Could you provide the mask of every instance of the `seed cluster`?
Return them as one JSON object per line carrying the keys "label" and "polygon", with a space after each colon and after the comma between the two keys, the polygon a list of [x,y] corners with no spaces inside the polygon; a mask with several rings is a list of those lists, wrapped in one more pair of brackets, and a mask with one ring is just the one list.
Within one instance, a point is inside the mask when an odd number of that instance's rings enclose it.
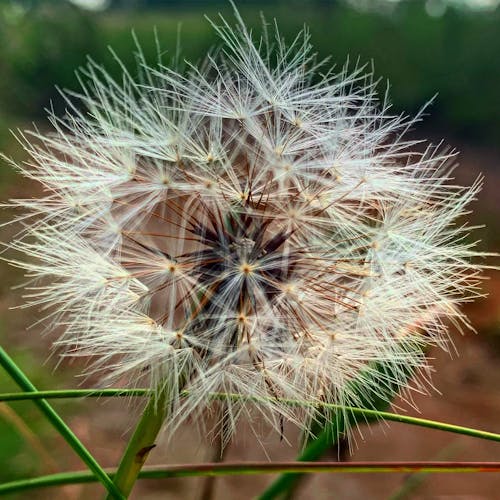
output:
{"label": "seed cluster", "polygon": [[[425,376],[427,365],[421,347],[436,344],[446,347],[450,322],[460,329],[469,326],[458,305],[479,295],[480,267],[471,261],[480,255],[466,239],[468,226],[456,222],[480,189],[481,179],[468,188],[451,183],[453,155],[403,137],[416,120],[390,114],[388,101],[378,98],[372,77],[359,68],[327,71],[313,54],[306,31],[287,46],[278,34],[270,41],[267,26],[262,39],[255,42],[238,14],[234,29],[223,19],[215,28],[223,44],[201,67],[188,65],[182,72],[163,65],[149,67],[138,47],[139,77],[124,72],[122,82],[114,81],[103,68],[92,62],[82,72],[82,93],[66,96],[69,112],[63,119],[51,114],[53,133],[19,135],[32,160],[18,167],[24,175],[43,185],[42,198],[11,201],[26,210],[17,220],[23,227],[10,246],[28,257],[9,261],[27,270],[27,303],[40,307],[47,329],[62,332],[55,344],[71,356],[90,356],[94,361],[88,373],[102,372],[104,383],[123,382],[165,388],[174,396],[168,425],[172,428],[211,405],[211,392],[238,394],[243,398],[226,400],[226,417],[233,428],[239,415],[256,407],[279,428],[284,417],[307,429],[317,401],[351,405],[365,403],[352,382],[381,362],[389,369],[376,379],[364,376],[365,392],[383,393],[384,385],[406,388],[408,370]],[[306,403],[300,415],[282,399],[300,399]],[[424,389],[426,377],[415,378],[414,387]]]}

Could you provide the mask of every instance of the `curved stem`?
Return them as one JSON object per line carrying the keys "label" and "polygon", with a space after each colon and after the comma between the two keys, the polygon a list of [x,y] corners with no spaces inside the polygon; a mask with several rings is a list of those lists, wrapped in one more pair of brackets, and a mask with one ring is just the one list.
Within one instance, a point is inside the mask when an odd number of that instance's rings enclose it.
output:
{"label": "curved stem", "polygon": [[[470,436],[478,438],[500,442],[500,434],[427,419],[397,414],[389,412],[363,408],[352,407],[327,403],[311,403],[298,400],[282,399],[281,401],[292,406],[310,406],[323,407],[334,410],[342,410],[370,418],[377,418],[433,429]],[[142,396],[152,394],[150,389],[114,389],[98,390],[92,389],[90,390],[74,390],[42,391],[22,393],[12,393],[0,394],[0,401],[10,401],[33,400],[50,398],[101,397],[111,397]],[[219,400],[230,399],[236,401],[246,400],[258,403],[266,401],[262,398],[250,398],[235,394],[212,393],[211,397]],[[186,394],[185,390],[181,395]]]}
{"label": "curved stem", "polygon": [[6,402],[30,400],[43,399],[60,399],[83,398],[118,397],[132,397],[149,396],[154,392],[150,389],[121,389],[73,389],[51,390],[41,390],[34,392],[28,392],[0,393],[0,402]]}
{"label": "curved stem", "polygon": [[[35,399],[34,403],[48,419],[53,426],[78,455],[87,466],[108,491],[111,499],[122,499],[123,497],[110,478],[91,454],[48,402],[44,399]],[[0,345],[0,364],[5,370],[20,387],[24,391],[28,393],[33,393],[38,392],[36,388],[24,373]]]}
{"label": "curved stem", "polygon": [[[420,472],[431,473],[500,472],[500,462],[413,462],[273,462],[234,462],[162,466],[146,468],[137,474],[140,479],[165,479],[183,477],[269,474],[286,473],[411,473]],[[79,484],[97,482],[96,478],[91,472],[85,471],[59,473],[0,484],[0,495],[38,488],[72,484]],[[116,470],[105,469],[109,476],[116,479]]]}

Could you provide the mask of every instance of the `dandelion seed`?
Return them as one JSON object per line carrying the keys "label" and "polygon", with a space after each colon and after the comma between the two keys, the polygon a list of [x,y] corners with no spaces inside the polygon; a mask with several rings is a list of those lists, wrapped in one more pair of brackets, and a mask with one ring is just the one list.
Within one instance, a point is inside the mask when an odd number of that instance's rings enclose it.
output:
{"label": "dandelion seed", "polygon": [[[214,27],[222,41],[222,50],[200,67],[191,66],[182,74],[165,66],[149,67],[139,49],[141,77],[135,80],[126,72],[119,84],[93,61],[82,73],[82,94],[65,95],[71,112],[63,119],[51,115],[53,134],[30,133],[19,137],[32,159],[18,168],[26,176],[41,183],[46,195],[36,200],[14,200],[11,204],[28,209],[18,220],[23,229],[9,247],[27,255],[27,261],[10,260],[28,274],[27,303],[41,307],[49,329],[64,331],[55,345],[65,348],[69,356],[93,356],[92,373],[100,371],[106,384],[126,377],[132,385],[146,383],[157,389],[169,384],[189,393],[172,401],[171,429],[211,405],[211,392],[243,395],[239,402],[227,399],[224,425],[233,428],[239,416],[256,406],[270,423],[281,430],[283,417],[305,427],[317,401],[354,405],[360,403],[350,383],[372,363],[393,365],[395,379],[385,382],[406,387],[399,365],[426,372],[426,360],[416,345],[447,345],[448,325],[470,328],[458,305],[479,295],[480,267],[470,260],[480,255],[466,239],[469,228],[455,223],[481,188],[481,178],[470,187],[459,187],[448,181],[454,156],[430,146],[422,153],[402,135],[416,120],[390,114],[388,102],[378,100],[372,76],[361,69],[324,72],[315,60],[306,30],[287,47],[277,32],[272,46],[266,39],[254,41],[240,17],[235,29],[224,20]],[[301,399],[310,405],[301,416],[282,399]]]}

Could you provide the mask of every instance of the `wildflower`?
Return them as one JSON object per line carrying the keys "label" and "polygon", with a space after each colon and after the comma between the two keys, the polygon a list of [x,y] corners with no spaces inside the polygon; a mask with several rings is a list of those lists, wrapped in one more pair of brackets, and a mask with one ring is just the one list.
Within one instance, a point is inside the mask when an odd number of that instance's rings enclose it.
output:
{"label": "wildflower", "polygon": [[[407,381],[398,366],[426,373],[427,363],[419,347],[436,344],[447,347],[448,325],[470,327],[458,305],[477,296],[480,267],[470,261],[478,254],[465,239],[469,228],[456,224],[482,186],[480,179],[470,187],[458,187],[450,179],[454,155],[429,145],[423,152],[403,134],[418,120],[390,114],[388,103],[376,95],[376,83],[360,69],[324,72],[313,53],[306,30],[287,47],[277,31],[273,43],[266,36],[255,42],[240,17],[234,29],[223,19],[215,28],[222,41],[222,50],[208,57],[202,67],[190,66],[183,73],[165,66],[149,67],[138,48],[140,77],[134,78],[124,69],[122,82],[114,81],[103,68],[92,61],[82,72],[82,93],[65,95],[70,112],[63,119],[51,114],[53,134],[31,133],[20,138],[32,160],[18,169],[43,186],[43,198],[12,201],[28,210],[19,218],[24,228],[9,246],[27,255],[27,261],[11,260],[29,274],[27,301],[43,310],[47,328],[63,332],[55,345],[64,347],[68,355],[94,357],[91,372],[102,372],[105,384],[126,379],[130,385],[150,384],[155,389],[173,387],[171,428],[210,405],[210,392],[241,395],[225,402],[230,425],[234,426],[239,415],[256,405],[274,426],[284,417],[306,426],[317,401],[354,405],[360,402],[351,382],[373,362],[393,366],[391,384],[405,388]],[[299,399],[311,405],[300,418],[283,399]]]}

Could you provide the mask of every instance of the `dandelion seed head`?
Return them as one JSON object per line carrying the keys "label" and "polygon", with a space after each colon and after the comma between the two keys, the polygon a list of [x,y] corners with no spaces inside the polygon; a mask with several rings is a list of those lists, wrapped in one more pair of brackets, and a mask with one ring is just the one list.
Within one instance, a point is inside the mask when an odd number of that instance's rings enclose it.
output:
{"label": "dandelion seed head", "polygon": [[[19,134],[31,160],[17,167],[24,175],[41,183],[45,194],[37,199],[11,201],[26,210],[17,220],[22,227],[10,247],[29,258],[10,262],[27,271],[26,303],[39,307],[48,328],[63,332],[55,344],[73,356],[91,356],[95,361],[89,373],[102,373],[103,384],[126,380],[132,385],[148,384],[158,390],[170,384],[188,393],[172,401],[171,429],[210,406],[212,392],[242,395],[242,399],[225,401],[231,426],[255,404],[268,422],[280,429],[283,417],[307,428],[318,402],[352,405],[361,403],[351,384],[375,362],[393,366],[392,380],[376,379],[371,390],[390,382],[403,390],[408,383],[401,365],[425,375],[413,383],[418,388],[425,384],[427,365],[421,346],[438,345],[447,348],[449,324],[462,329],[470,326],[458,305],[479,295],[480,267],[473,260],[480,255],[467,240],[468,226],[455,223],[481,188],[481,179],[468,188],[454,185],[449,178],[455,155],[404,137],[405,132],[419,119],[390,114],[389,103],[378,97],[372,76],[359,67],[328,71],[315,59],[306,30],[287,46],[277,32],[275,41],[254,40],[239,16],[234,29],[223,19],[213,26],[222,40],[222,51],[181,72],[164,65],[148,66],[139,48],[140,77],[125,73],[119,83],[94,61],[81,71],[82,92],[64,95],[70,112],[63,118],[51,115],[52,134]],[[302,414],[282,401],[289,398],[306,402]]]}

